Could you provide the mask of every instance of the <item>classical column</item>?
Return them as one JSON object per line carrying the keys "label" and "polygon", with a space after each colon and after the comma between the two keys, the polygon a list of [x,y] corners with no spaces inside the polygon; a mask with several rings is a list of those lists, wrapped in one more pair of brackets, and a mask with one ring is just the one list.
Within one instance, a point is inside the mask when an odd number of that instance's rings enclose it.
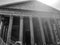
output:
{"label": "classical column", "polygon": [[21,45],[22,45],[23,39],[23,17],[20,17],[20,29],[19,40],[21,41]]}
{"label": "classical column", "polygon": [[32,17],[30,17],[30,28],[31,40],[31,45],[34,45],[34,35],[33,26]]}
{"label": "classical column", "polygon": [[51,26],[50,20],[48,19],[47,18],[48,25],[50,30],[49,30],[51,35],[52,41],[54,44],[55,44],[53,32],[52,30],[53,30]]}
{"label": "classical column", "polygon": [[51,26],[50,20],[49,19],[47,20],[48,22],[49,27],[52,40],[53,43],[55,44],[53,32],[53,30]]}
{"label": "classical column", "polygon": [[12,26],[13,20],[13,16],[10,16],[9,25],[8,30],[7,39],[7,43],[8,45],[11,40],[11,34]]}
{"label": "classical column", "polygon": [[41,33],[42,37],[43,45],[46,45],[44,33],[42,23],[41,18],[39,18],[40,27],[41,29]]}
{"label": "classical column", "polygon": [[1,36],[1,31],[2,27],[1,16],[0,17],[0,38]]}
{"label": "classical column", "polygon": [[54,31],[56,39],[56,44],[60,44],[59,33],[60,33],[58,28],[59,28],[57,23],[57,19],[55,18],[54,22],[55,20],[55,24],[53,25],[54,27]]}

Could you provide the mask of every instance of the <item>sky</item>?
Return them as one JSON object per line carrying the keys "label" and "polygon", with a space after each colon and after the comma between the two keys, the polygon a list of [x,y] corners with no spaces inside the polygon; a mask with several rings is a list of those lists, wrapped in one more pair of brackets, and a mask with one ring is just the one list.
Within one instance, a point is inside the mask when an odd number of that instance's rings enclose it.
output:
{"label": "sky", "polygon": [[[60,10],[60,0],[37,0],[35,1],[39,1],[50,6],[59,10]],[[19,2],[24,1],[24,0],[0,0],[0,5],[2,5],[15,2]],[[26,1],[28,0],[25,0]]]}
{"label": "sky", "polygon": [[36,0],[39,1],[52,7],[58,9],[56,10],[60,10],[60,0]]}

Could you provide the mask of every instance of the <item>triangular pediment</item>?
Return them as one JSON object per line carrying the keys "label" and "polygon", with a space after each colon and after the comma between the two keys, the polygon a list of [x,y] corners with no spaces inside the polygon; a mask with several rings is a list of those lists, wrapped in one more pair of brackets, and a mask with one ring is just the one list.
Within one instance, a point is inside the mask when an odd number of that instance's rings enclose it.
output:
{"label": "triangular pediment", "polygon": [[58,10],[47,5],[42,3],[43,2],[33,1],[26,1],[28,2],[19,3],[21,2],[11,4],[5,5],[0,7],[8,8],[17,9],[30,10],[36,11],[49,12],[57,12],[55,13],[60,12],[59,10],[58,12]]}

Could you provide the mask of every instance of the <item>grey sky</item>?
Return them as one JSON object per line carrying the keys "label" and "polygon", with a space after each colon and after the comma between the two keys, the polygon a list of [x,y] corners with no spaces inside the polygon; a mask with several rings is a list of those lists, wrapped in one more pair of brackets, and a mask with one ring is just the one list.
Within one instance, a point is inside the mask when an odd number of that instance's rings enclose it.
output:
{"label": "grey sky", "polygon": [[60,10],[60,0],[37,0],[46,4],[59,10]]}
{"label": "grey sky", "polygon": [[[36,0],[42,2],[46,4],[59,10],[60,10],[60,0]],[[0,1],[0,5],[2,5],[10,3],[19,2],[20,1],[20,2],[24,0],[1,0]],[[28,0],[25,0],[26,1]],[[55,2],[54,3],[54,1],[55,1]],[[53,4],[52,5],[52,3],[53,3]]]}

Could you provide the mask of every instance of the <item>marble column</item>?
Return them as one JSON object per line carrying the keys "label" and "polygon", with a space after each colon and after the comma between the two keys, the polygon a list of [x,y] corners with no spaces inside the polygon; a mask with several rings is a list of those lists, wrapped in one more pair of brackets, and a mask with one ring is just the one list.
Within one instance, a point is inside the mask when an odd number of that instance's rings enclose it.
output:
{"label": "marble column", "polygon": [[43,29],[42,22],[41,18],[39,18],[40,27],[41,29],[41,33],[42,37],[43,45],[46,45],[44,33]]}
{"label": "marble column", "polygon": [[22,43],[23,41],[23,17],[21,15],[20,20],[20,29],[19,40],[21,43],[21,45],[24,43]]}
{"label": "marble column", "polygon": [[34,35],[33,26],[32,17],[30,17],[30,27],[31,39],[31,45],[34,45]]}
{"label": "marble column", "polygon": [[9,44],[11,40],[11,34],[12,26],[13,20],[13,16],[10,16],[9,25],[8,29],[7,40],[7,44],[9,45]]}

